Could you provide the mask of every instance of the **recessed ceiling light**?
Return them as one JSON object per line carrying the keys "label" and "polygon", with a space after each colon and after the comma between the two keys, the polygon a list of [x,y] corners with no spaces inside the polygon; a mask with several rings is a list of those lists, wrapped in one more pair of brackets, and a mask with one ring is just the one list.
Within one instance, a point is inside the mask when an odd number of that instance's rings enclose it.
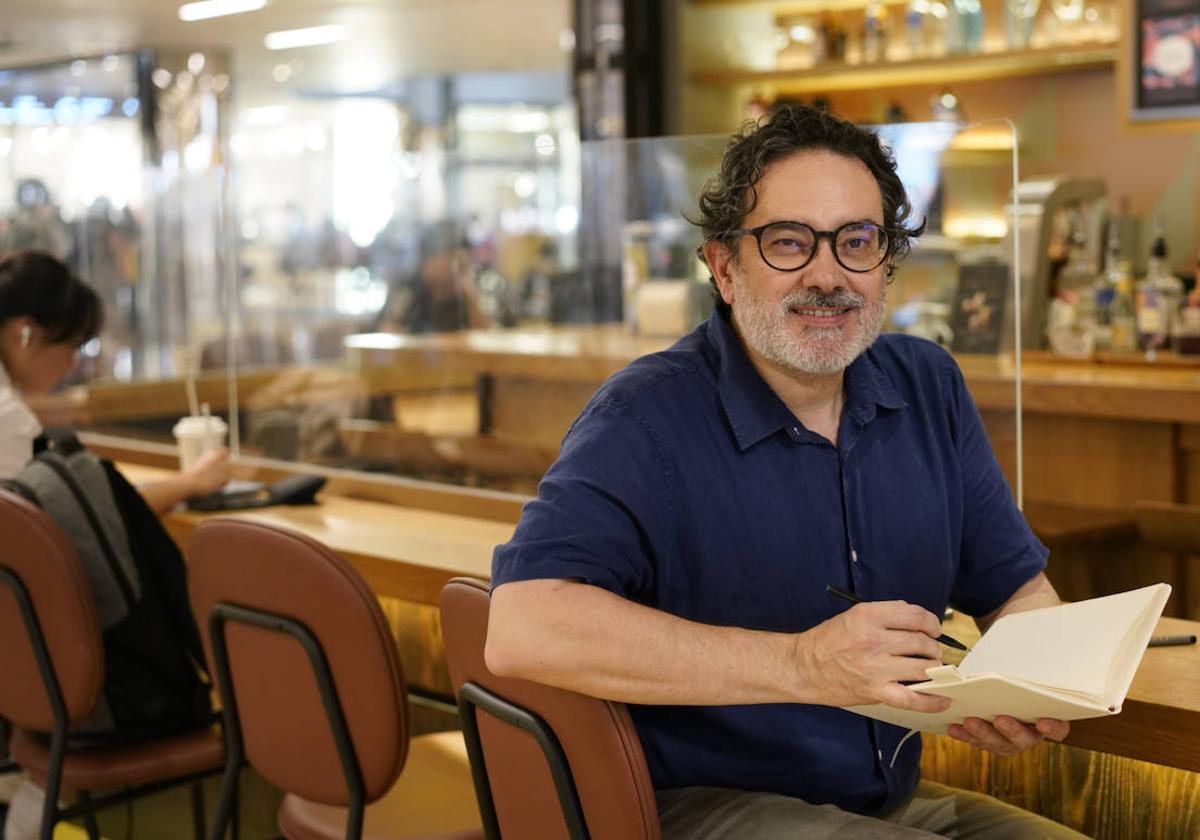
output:
{"label": "recessed ceiling light", "polygon": [[346,27],[339,24],[333,24],[292,30],[287,30],[268,33],[264,39],[264,44],[268,49],[277,50],[319,45],[336,42],[345,39],[348,34]]}
{"label": "recessed ceiling light", "polygon": [[189,22],[230,15],[259,10],[267,5],[268,0],[202,0],[198,2],[185,3],[179,7],[178,15],[181,20]]}

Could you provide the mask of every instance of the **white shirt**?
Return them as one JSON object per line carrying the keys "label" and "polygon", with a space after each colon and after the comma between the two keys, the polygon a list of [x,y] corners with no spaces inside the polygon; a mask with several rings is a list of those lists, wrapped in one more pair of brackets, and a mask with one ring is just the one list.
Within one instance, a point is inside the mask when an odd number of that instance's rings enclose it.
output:
{"label": "white shirt", "polygon": [[40,421],[13,386],[4,366],[0,362],[0,478],[9,478],[15,475],[32,456],[33,441],[41,433],[42,427]]}

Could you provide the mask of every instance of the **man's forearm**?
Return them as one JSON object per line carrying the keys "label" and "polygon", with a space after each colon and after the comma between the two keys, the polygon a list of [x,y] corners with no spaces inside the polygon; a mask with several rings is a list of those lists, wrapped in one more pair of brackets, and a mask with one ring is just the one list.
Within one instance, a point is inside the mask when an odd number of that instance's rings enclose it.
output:
{"label": "man's forearm", "polygon": [[936,637],[942,632],[939,620],[922,607],[897,601],[858,604],[803,632],[779,633],[698,623],[632,602],[597,587],[561,580],[532,580],[501,585],[493,592],[486,655],[487,666],[499,676],[519,677],[607,699],[648,704],[689,705],[722,705],[787,702],[843,706],[880,702],[918,711],[942,711],[949,701],[913,692],[905,683],[924,679],[927,666],[940,662]]}
{"label": "man's forearm", "polygon": [[715,705],[798,701],[794,688],[793,635],[700,624],[635,603],[594,586],[562,580],[538,580],[505,584],[493,591],[487,648],[487,666],[498,675],[524,678],[602,698],[634,703]]}
{"label": "man's forearm", "polygon": [[1059,604],[1062,602],[1051,584],[1042,572],[1023,585],[997,610],[985,616],[975,618],[981,632],[985,632],[996,620],[1006,615]]}

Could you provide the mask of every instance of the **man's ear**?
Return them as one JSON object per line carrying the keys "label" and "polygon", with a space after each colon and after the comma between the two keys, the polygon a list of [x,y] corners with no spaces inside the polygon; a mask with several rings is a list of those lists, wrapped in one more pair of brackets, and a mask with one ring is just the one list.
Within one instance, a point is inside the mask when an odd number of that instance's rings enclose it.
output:
{"label": "man's ear", "polygon": [[733,252],[729,245],[719,240],[709,240],[704,244],[703,249],[704,258],[716,283],[722,298],[726,304],[732,305],[734,298],[734,287],[730,271],[735,260]]}

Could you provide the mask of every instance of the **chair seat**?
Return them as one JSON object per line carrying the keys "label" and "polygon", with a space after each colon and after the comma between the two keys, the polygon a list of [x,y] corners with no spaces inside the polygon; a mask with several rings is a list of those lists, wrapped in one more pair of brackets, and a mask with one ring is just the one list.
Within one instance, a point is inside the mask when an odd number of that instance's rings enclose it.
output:
{"label": "chair seat", "polygon": [[[415,737],[410,741],[407,760],[398,781],[381,799],[367,806],[364,816],[363,840],[481,840],[483,836],[465,745],[460,732],[453,731]],[[340,840],[345,837],[347,808],[318,804],[290,794],[285,797],[278,814],[279,827],[288,840]]]}
{"label": "chair seat", "polygon": [[[62,782],[64,793],[126,787],[218,768],[224,763],[224,743],[220,730],[214,727],[207,729],[135,743],[112,747],[100,747],[67,752],[63,765]],[[10,746],[11,755],[26,771],[38,785],[44,786],[50,759],[49,745],[40,737],[19,729],[14,732]]]}

